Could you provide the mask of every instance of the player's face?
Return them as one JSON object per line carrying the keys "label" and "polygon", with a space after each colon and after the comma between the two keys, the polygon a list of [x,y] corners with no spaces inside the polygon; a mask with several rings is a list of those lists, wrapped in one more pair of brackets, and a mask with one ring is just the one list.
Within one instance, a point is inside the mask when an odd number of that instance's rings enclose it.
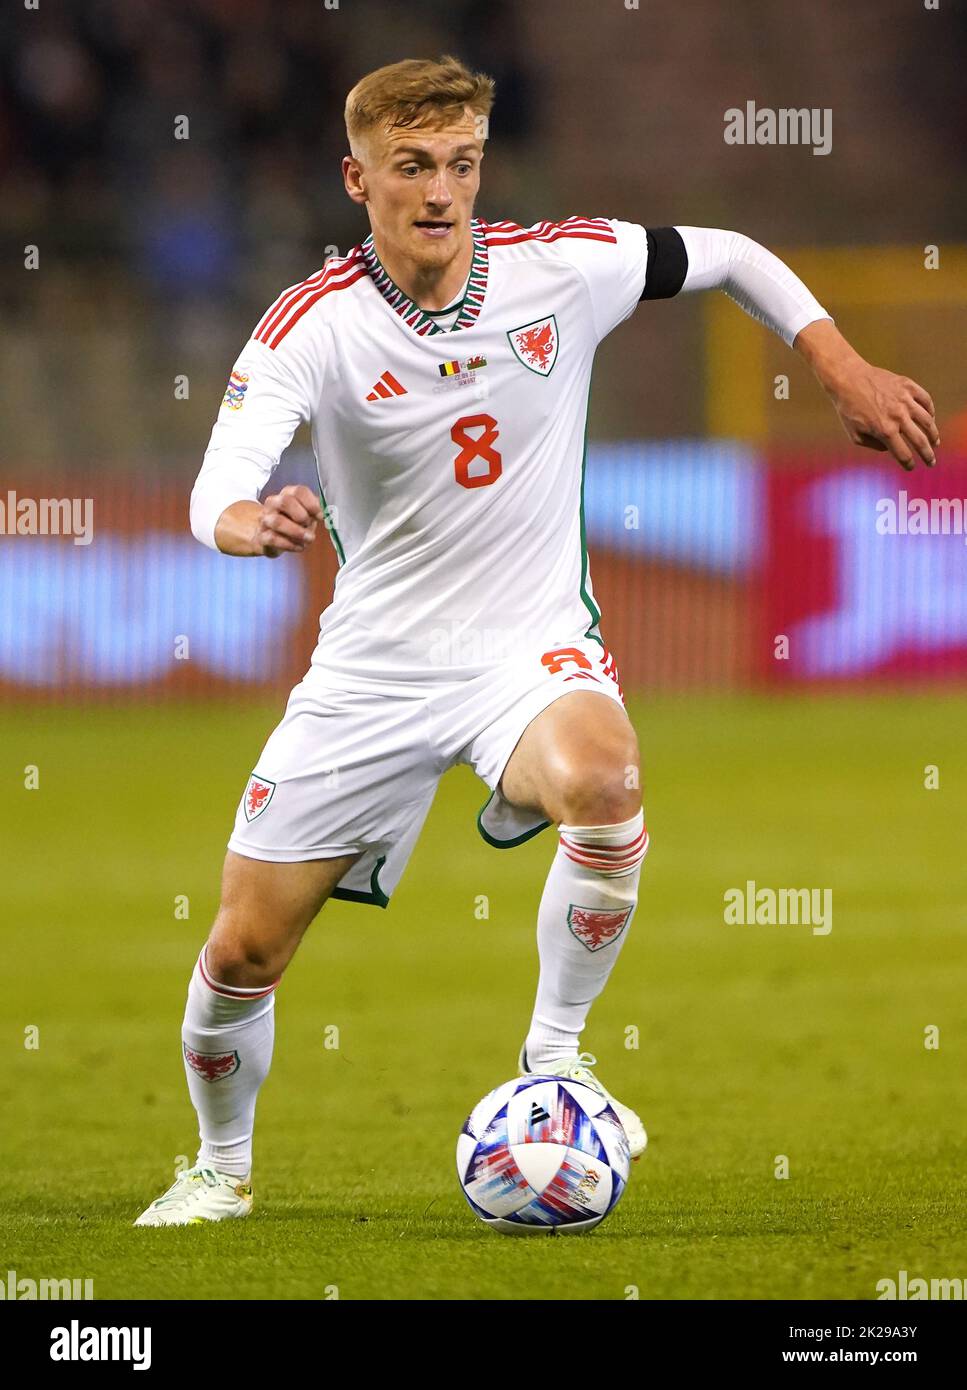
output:
{"label": "player's face", "polygon": [[347,190],[356,201],[366,203],[374,233],[385,250],[404,256],[422,268],[445,267],[468,245],[474,201],[479,187],[483,142],[478,133],[477,118],[467,109],[462,119],[438,131],[420,127],[398,128],[369,135],[357,158],[343,161]]}

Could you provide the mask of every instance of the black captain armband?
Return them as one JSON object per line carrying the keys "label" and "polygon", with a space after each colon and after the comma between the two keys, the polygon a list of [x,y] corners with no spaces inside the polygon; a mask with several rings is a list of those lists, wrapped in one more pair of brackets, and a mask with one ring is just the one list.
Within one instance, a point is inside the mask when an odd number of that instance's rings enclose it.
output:
{"label": "black captain armband", "polygon": [[673,297],[680,291],[684,282],[688,266],[687,252],[681,235],[674,226],[646,229],[648,252],[646,278],[640,300],[653,300]]}

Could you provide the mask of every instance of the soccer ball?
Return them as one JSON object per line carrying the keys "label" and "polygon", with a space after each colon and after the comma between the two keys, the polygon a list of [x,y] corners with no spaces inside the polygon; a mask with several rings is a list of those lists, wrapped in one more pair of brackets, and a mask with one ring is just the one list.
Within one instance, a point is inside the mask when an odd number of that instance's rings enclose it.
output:
{"label": "soccer ball", "polygon": [[508,1234],[559,1234],[589,1231],[615,1207],[628,1181],[630,1156],[626,1133],[607,1099],[585,1084],[557,1077],[534,1075],[508,1081],[485,1096],[470,1113],[457,1139],[456,1158],[458,1177],[466,1199],[477,1216],[492,1229]]}

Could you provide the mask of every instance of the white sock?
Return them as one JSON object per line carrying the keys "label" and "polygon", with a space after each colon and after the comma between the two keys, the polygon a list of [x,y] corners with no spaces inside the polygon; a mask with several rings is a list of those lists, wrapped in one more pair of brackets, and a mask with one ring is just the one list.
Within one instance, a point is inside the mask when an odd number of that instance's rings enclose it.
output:
{"label": "white sock", "polygon": [[183,1055],[190,1096],[198,1116],[201,1143],[196,1161],[244,1179],[251,1173],[254,1118],[257,1095],[271,1063],[274,1035],[274,993],[277,983],[255,990],[224,985],[210,979],[203,948],[191,978],[182,1030]]}
{"label": "white sock", "polygon": [[620,824],[595,826],[559,825],[559,845],[547,879],[538,914],[537,935],[540,970],[536,1002],[526,1042],[526,1063],[531,1071],[578,1054],[578,1041],[592,1003],[603,989],[624,942],[636,905],[641,866],[649,841],[641,809],[635,816]]}

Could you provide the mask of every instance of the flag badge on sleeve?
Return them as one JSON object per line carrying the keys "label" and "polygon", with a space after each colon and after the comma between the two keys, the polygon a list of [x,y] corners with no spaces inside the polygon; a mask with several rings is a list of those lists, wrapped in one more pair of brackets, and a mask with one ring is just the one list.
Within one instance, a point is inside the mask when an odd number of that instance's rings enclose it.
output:
{"label": "flag badge on sleeve", "polygon": [[244,402],[244,397],[248,387],[249,375],[233,370],[228,381],[222,404],[233,410],[239,410]]}

